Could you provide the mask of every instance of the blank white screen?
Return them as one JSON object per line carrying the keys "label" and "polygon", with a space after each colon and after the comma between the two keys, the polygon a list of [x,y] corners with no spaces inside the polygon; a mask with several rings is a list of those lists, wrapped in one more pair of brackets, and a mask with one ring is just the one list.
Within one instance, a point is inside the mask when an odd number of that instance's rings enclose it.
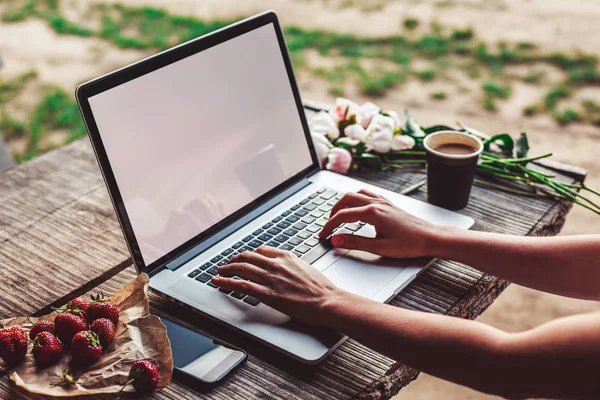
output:
{"label": "blank white screen", "polygon": [[89,102],[145,263],[149,264],[309,166],[312,161],[273,25],[269,24],[92,97]]}

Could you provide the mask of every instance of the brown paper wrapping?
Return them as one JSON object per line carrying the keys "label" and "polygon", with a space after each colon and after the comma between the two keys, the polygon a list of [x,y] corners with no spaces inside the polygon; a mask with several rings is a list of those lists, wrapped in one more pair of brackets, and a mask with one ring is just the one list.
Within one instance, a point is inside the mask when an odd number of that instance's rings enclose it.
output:
{"label": "brown paper wrapping", "polygon": [[[126,381],[131,367],[134,362],[141,359],[151,360],[158,368],[159,378],[157,389],[165,388],[171,380],[173,364],[170,343],[166,332],[166,328],[159,318],[149,313],[149,305],[147,290],[149,280],[147,274],[142,274],[116,292],[111,298],[119,310],[120,317],[113,342],[105,349],[105,353],[98,362],[83,369],[77,369],[70,364],[70,356],[67,348],[60,362],[53,365],[39,368],[36,364],[31,353],[31,343],[25,360],[11,371],[10,379],[29,392],[50,396],[76,396],[118,392]],[[29,331],[30,325],[24,316],[0,320],[0,328],[18,325]],[[53,386],[56,382],[62,381],[62,369],[70,370],[77,379],[76,384],[67,386]],[[31,319],[34,323],[40,319],[53,320],[56,314],[51,314]],[[129,385],[124,391],[134,391],[133,387]]]}

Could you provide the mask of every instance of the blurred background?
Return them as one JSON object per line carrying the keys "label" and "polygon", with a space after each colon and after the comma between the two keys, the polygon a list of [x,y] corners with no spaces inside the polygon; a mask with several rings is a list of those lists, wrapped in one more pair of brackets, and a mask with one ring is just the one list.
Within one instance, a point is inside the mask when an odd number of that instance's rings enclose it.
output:
{"label": "blurred background", "polygon": [[[488,134],[528,132],[532,155],[553,152],[557,161],[575,164],[589,170],[588,185],[600,188],[600,165],[596,152],[600,138],[600,75],[596,58],[600,52],[600,2],[593,0],[274,0],[201,0],[193,1],[151,0],[93,1],[73,0],[0,0],[0,135],[13,162],[21,163],[86,135],[74,98],[77,84],[265,9],[275,9],[282,21],[303,98],[333,103],[336,96],[345,96],[360,103],[371,100],[385,109],[400,111],[408,107],[422,125],[453,124],[458,120]],[[521,331],[565,315],[600,310],[600,304],[562,298],[511,285],[478,320],[508,331]],[[398,399],[481,399],[494,398],[424,375],[398,395]],[[562,234],[600,233],[600,217],[582,208],[575,208],[570,214]]]}

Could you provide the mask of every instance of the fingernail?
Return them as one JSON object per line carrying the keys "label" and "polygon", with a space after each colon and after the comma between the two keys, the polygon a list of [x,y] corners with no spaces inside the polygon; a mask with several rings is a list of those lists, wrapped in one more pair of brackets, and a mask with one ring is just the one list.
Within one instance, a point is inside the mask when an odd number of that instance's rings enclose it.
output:
{"label": "fingernail", "polygon": [[337,235],[336,235],[331,238],[333,246],[337,247],[341,247],[343,244],[343,239]]}

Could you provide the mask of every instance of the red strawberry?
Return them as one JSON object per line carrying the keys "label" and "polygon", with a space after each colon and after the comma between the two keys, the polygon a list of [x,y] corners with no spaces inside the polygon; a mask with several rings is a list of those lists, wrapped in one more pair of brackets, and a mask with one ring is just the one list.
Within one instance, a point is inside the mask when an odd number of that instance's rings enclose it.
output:
{"label": "red strawberry", "polygon": [[58,338],[61,342],[67,346],[70,344],[73,337],[77,332],[83,331],[88,329],[88,325],[86,321],[81,317],[74,314],[68,313],[63,313],[56,315],[54,322],[55,324],[55,333]]}
{"label": "red strawberry", "polygon": [[63,347],[61,343],[51,332],[43,331],[38,334],[33,341],[32,353],[37,364],[50,364],[56,362],[61,359]]}
{"label": "red strawberry", "polygon": [[157,368],[153,363],[147,360],[140,360],[135,362],[132,366],[128,376],[128,381],[125,386],[132,383],[136,391],[141,392],[149,392],[154,391],[158,383],[159,377]]}
{"label": "red strawberry", "polygon": [[18,363],[24,359],[27,351],[27,346],[28,340],[27,335],[21,327],[15,326],[0,330],[0,356],[7,364],[14,364]]}
{"label": "red strawberry", "polygon": [[71,342],[71,355],[74,361],[83,364],[91,364],[99,360],[103,353],[103,349],[97,334],[88,330],[76,333]]}
{"label": "red strawberry", "polygon": [[87,318],[89,322],[91,322],[97,319],[104,318],[111,320],[116,328],[119,317],[118,309],[114,303],[107,301],[100,301],[92,303],[88,308],[87,313]]}
{"label": "red strawberry", "polygon": [[33,340],[34,339],[35,339],[38,334],[42,332],[49,332],[53,334],[55,333],[55,326],[54,322],[45,320],[39,320],[39,321],[35,323],[29,332],[29,338]]}
{"label": "red strawberry", "polygon": [[105,318],[101,318],[93,321],[90,326],[90,330],[94,332],[98,335],[100,341],[105,348],[113,341],[115,333],[115,327],[111,320]]}
{"label": "red strawberry", "polygon": [[86,311],[89,306],[89,302],[87,300],[79,298],[75,298],[60,308],[52,308],[55,310],[63,313],[68,312],[77,315],[86,319]]}

